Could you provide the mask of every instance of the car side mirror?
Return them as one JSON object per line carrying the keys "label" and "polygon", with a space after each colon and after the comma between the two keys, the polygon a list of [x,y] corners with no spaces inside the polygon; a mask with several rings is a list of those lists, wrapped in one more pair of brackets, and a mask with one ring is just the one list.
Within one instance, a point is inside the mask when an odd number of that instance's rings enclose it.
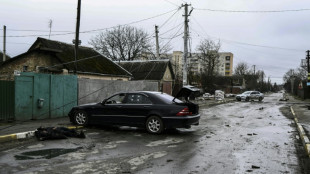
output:
{"label": "car side mirror", "polygon": [[105,104],[107,100],[105,99],[101,102],[102,105],[106,105]]}

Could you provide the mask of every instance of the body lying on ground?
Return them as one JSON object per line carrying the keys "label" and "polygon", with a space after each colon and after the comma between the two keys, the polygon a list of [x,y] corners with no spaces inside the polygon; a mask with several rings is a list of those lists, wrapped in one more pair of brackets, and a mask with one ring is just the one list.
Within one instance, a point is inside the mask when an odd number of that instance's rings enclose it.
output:
{"label": "body lying on ground", "polygon": [[35,137],[36,135],[37,139],[41,141],[51,139],[65,139],[69,137],[84,138],[85,138],[85,135],[83,131],[82,130],[79,134],[75,129],[69,129],[65,127],[39,127],[35,132]]}

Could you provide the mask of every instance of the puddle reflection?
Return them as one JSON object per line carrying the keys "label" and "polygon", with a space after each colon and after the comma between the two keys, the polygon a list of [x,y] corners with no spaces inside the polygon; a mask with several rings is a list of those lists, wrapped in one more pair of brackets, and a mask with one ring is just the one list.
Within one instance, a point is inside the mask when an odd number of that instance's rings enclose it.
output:
{"label": "puddle reflection", "polygon": [[40,159],[49,159],[65,154],[77,151],[78,150],[83,148],[81,147],[77,147],[79,148],[67,149],[61,148],[47,149],[34,151],[24,152],[19,155],[16,155],[14,156],[16,160],[23,160]]}

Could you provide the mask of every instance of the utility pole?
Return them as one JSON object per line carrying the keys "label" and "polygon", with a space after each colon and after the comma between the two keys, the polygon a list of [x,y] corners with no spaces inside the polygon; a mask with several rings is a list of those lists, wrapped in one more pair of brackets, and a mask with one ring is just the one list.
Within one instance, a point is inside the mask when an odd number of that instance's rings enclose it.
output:
{"label": "utility pole", "polygon": [[255,74],[255,69],[256,65],[253,65],[254,69],[254,76]]}
{"label": "utility pole", "polygon": [[158,26],[155,25],[155,30],[156,44],[156,59],[159,60],[160,59],[159,46],[158,35],[159,31],[158,30]]}
{"label": "utility pole", "polygon": [[188,6],[191,6],[186,3],[187,4],[185,4],[181,6],[185,8],[185,12],[183,16],[184,16],[185,20],[184,21],[184,45],[183,62],[183,86],[188,85],[187,72],[187,62],[188,46],[188,16],[189,16],[191,12],[188,15]]}
{"label": "utility pole", "polygon": [[50,30],[49,33],[49,40],[50,38],[52,25],[53,22],[51,18],[48,23],[48,26]]}
{"label": "utility pole", "polygon": [[307,86],[309,86],[308,88],[310,88],[310,68],[309,62],[310,58],[310,50],[305,51],[307,52],[307,65],[308,77]]}
{"label": "utility pole", "polygon": [[3,62],[6,61],[6,27],[4,24],[3,29]]}
{"label": "utility pole", "polygon": [[81,0],[78,0],[77,13],[76,31],[75,40],[75,57],[74,68],[75,66],[74,70],[74,74],[78,73],[77,72],[77,63],[76,63],[78,55],[78,50],[79,40],[79,36],[80,20],[80,16],[81,4]]}

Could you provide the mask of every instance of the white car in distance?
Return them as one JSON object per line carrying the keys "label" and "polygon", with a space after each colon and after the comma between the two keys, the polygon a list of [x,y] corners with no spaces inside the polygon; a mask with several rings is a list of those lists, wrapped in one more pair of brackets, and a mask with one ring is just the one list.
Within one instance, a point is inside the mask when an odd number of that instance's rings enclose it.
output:
{"label": "white car in distance", "polygon": [[242,100],[246,101],[255,100],[262,101],[264,98],[264,94],[259,92],[260,91],[245,91],[245,92],[236,96],[236,100],[238,101],[242,101]]}

